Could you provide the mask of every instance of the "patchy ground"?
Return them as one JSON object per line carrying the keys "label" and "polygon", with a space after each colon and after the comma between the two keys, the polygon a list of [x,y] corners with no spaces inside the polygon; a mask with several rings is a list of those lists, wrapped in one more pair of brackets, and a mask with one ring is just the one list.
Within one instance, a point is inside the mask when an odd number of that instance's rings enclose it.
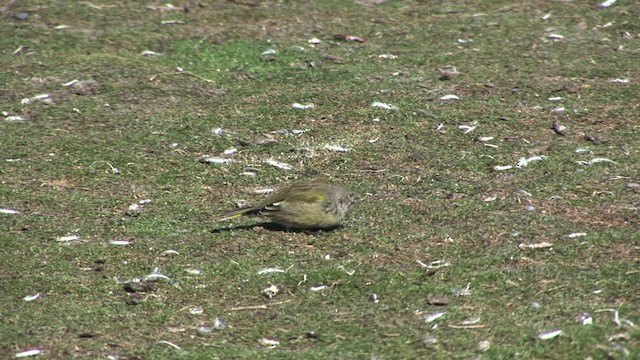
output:
{"label": "patchy ground", "polygon": [[[500,2],[338,1],[229,1],[172,3],[11,1],[0,7],[0,84],[0,155],[0,282],[0,357],[157,359],[176,358],[302,358],[619,359],[640,357],[640,186],[637,59],[640,47],[639,4],[624,2]],[[253,219],[217,224],[213,219],[242,200],[256,202],[265,188],[275,189],[322,174],[351,188],[360,198],[343,229],[315,234],[275,231]]]}

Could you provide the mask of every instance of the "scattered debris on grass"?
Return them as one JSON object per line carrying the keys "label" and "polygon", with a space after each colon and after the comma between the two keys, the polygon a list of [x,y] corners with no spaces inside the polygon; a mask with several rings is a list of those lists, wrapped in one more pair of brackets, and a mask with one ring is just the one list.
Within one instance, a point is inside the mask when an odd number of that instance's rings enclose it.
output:
{"label": "scattered debris on grass", "polygon": [[21,358],[30,357],[42,354],[44,351],[44,349],[36,348],[38,349],[32,349],[20,352],[15,354],[15,358]]}
{"label": "scattered debris on grass", "polygon": [[441,97],[440,96],[440,100],[445,101],[459,100],[459,96],[452,94],[448,94]]}
{"label": "scattered debris on grass", "polygon": [[24,98],[20,101],[22,105],[26,105],[31,104],[35,102],[40,102],[47,105],[50,105],[54,103],[53,99],[52,99],[50,94],[41,94],[28,98]]}
{"label": "scattered debris on grass", "polygon": [[217,136],[221,136],[225,135],[225,130],[219,127],[211,131]]}
{"label": "scattered debris on grass", "polygon": [[579,314],[576,318],[576,320],[584,326],[593,324],[593,318],[590,314],[586,313],[581,313],[583,314]]}
{"label": "scattered debris on grass", "polygon": [[375,304],[379,303],[379,297],[376,293],[372,293],[369,295],[369,299]]}
{"label": "scattered debris on grass", "polygon": [[484,137],[478,137],[477,140],[481,142],[486,142],[494,140],[494,137],[492,136],[488,136]]}
{"label": "scattered debris on grass", "polygon": [[125,216],[132,217],[138,217],[146,206],[147,205],[153,201],[150,199],[143,199],[145,200],[140,200],[130,205],[125,212]]}
{"label": "scattered debris on grass", "polygon": [[482,340],[481,342],[480,340],[477,347],[479,351],[485,352],[489,350],[491,346],[491,342],[487,340]]}
{"label": "scattered debris on grass", "polygon": [[618,0],[606,0],[598,5],[599,8],[607,8],[613,5]]}
{"label": "scattered debris on grass", "polygon": [[275,273],[282,273],[286,272],[285,270],[278,268],[266,268],[259,270],[257,273],[257,275],[261,275]]}
{"label": "scattered debris on grass", "polygon": [[131,241],[129,240],[111,240],[110,239],[109,244],[113,245],[122,246],[127,246],[131,244]]}
{"label": "scattered debris on grass", "polygon": [[177,345],[171,342],[165,340],[161,340],[159,341],[158,341],[154,344],[162,344],[167,345],[179,351],[179,353],[183,354],[186,353],[184,350]]}
{"label": "scattered debris on grass", "polygon": [[185,24],[185,21],[180,20],[176,20],[175,19],[171,20],[162,20],[160,23],[163,25],[168,25],[181,24]]}
{"label": "scattered debris on grass", "polygon": [[567,237],[571,238],[582,237],[586,236],[588,234],[584,232],[575,232],[567,235]]}
{"label": "scattered debris on grass", "polygon": [[271,48],[262,52],[259,56],[260,59],[264,61],[271,61],[275,60],[277,53],[277,52],[275,49]]}
{"label": "scattered debris on grass", "polygon": [[447,66],[438,70],[441,72],[440,80],[448,80],[452,79],[460,74],[457,69],[453,66]]}
{"label": "scattered debris on grass", "polygon": [[246,167],[242,173],[241,174],[241,175],[246,176],[253,177],[257,176],[258,171],[260,171],[256,168],[252,167]]}
{"label": "scattered debris on grass", "polygon": [[33,295],[28,295],[23,298],[24,301],[29,302],[33,301],[40,297],[41,295],[41,293],[37,293]]}
{"label": "scattered debris on grass", "polygon": [[326,289],[329,288],[325,285],[316,285],[318,286],[313,286],[309,288],[310,291],[315,292],[321,291]]}
{"label": "scattered debris on grass", "polygon": [[189,313],[193,315],[202,315],[204,312],[204,310],[202,306],[194,306],[189,309]]}
{"label": "scattered debris on grass", "polygon": [[399,109],[397,106],[385,103],[379,102],[380,101],[375,101],[371,103],[371,107],[376,108],[378,108],[388,110],[397,110]]}
{"label": "scattered debris on grass", "polygon": [[289,164],[282,162],[277,161],[274,159],[268,159],[264,161],[267,164],[277,168],[281,170],[286,170],[284,171],[292,170],[293,168],[293,166]]}
{"label": "scattered debris on grass", "polygon": [[478,126],[477,124],[474,124],[470,125],[460,125],[459,124],[458,129],[462,130],[463,134],[467,134],[473,132]]}
{"label": "scattered debris on grass", "polygon": [[311,103],[303,104],[299,103],[295,102],[297,103],[294,103],[290,106],[294,109],[300,109],[302,110],[311,109],[315,108],[315,104]]}
{"label": "scattered debris on grass", "polygon": [[213,328],[216,330],[223,330],[227,328],[227,324],[221,320],[217,317],[214,320],[213,324]]}
{"label": "scattered debris on grass", "polygon": [[280,343],[279,341],[271,339],[266,338],[262,338],[258,340],[259,344],[263,346],[264,347],[270,348],[274,348],[278,346]]}
{"label": "scattered debris on grass", "polygon": [[489,196],[484,198],[483,201],[486,202],[492,202],[496,200],[497,199],[497,195],[495,194]]}
{"label": "scattered debris on grass", "polygon": [[541,340],[547,340],[555,338],[562,334],[562,330],[553,330],[551,331],[543,332],[537,335],[537,338]]}
{"label": "scattered debris on grass", "polygon": [[231,311],[251,310],[262,309],[267,309],[268,307],[267,305],[263,304],[259,305],[244,306],[236,307],[229,309]]}
{"label": "scattered debris on grass", "polygon": [[617,164],[617,162],[607,158],[595,158],[588,161],[577,161],[578,164],[584,165],[588,165],[590,166],[598,163],[602,163],[604,162],[608,163]]}
{"label": "scattered debris on grass", "polygon": [[211,326],[203,325],[196,327],[196,334],[199,336],[205,336],[209,334],[213,331],[213,327]]}
{"label": "scattered debris on grass", "polygon": [[26,118],[23,117],[19,115],[9,115],[8,112],[6,116],[5,114],[5,120],[11,122],[21,122],[26,121]]}
{"label": "scattered debris on grass", "polygon": [[530,305],[533,309],[538,309],[542,308],[542,304],[538,303],[540,302],[533,301],[535,302],[531,302]]}
{"label": "scattered debris on grass", "polygon": [[356,271],[354,270],[348,270],[343,266],[345,265],[339,265],[338,268],[343,271],[343,272],[349,276],[350,276],[354,275]]}
{"label": "scattered debris on grass", "polygon": [[424,345],[429,346],[435,345],[438,341],[436,336],[428,334],[422,337],[422,341]]}
{"label": "scattered debris on grass", "polygon": [[21,214],[21,212],[17,210],[4,208],[0,208],[0,214],[4,214],[13,215]]}
{"label": "scattered debris on grass", "polygon": [[238,149],[234,147],[232,147],[224,150],[223,153],[225,155],[232,155],[238,152]]}
{"label": "scattered debris on grass", "polygon": [[188,274],[195,275],[200,275],[202,274],[202,270],[194,268],[189,268],[185,270]]}
{"label": "scattered debris on grass", "polygon": [[608,81],[611,83],[617,83],[624,84],[629,83],[630,80],[627,78],[615,78],[617,79],[612,79]]}
{"label": "scattered debris on grass", "polygon": [[551,127],[558,135],[565,136],[567,127],[561,124],[557,121],[553,121]]}
{"label": "scattered debris on grass", "polygon": [[58,242],[66,244],[70,244],[72,242],[76,241],[80,239],[80,236],[76,235],[68,235],[70,236],[65,236],[59,237],[56,239]]}
{"label": "scattered debris on grass", "polygon": [[424,316],[424,319],[426,323],[430,323],[435,321],[445,316],[446,312],[437,312],[435,313],[429,314]]}
{"label": "scattered debris on grass", "polygon": [[271,132],[274,133],[288,135],[299,136],[311,130],[309,129],[295,129],[291,130],[287,129],[281,129]]}
{"label": "scattered debris on grass", "polygon": [[[519,159],[515,166],[516,168],[521,169],[528,166],[530,163],[543,160],[547,158],[546,156],[533,156],[528,158],[522,157]],[[509,170],[514,168],[514,166],[510,165],[495,165],[490,168],[495,171],[502,171]]]}
{"label": "scattered debris on grass", "polygon": [[552,248],[554,245],[552,243],[546,242],[539,242],[541,243],[526,244],[522,243],[518,245],[519,249],[523,250],[528,249],[539,249]]}
{"label": "scattered debris on grass", "polygon": [[352,148],[349,148],[338,145],[328,144],[326,144],[322,147],[326,150],[333,152],[348,152],[352,150]]}
{"label": "scattered debris on grass", "polygon": [[148,50],[146,50],[141,52],[141,55],[146,56],[158,56],[161,54],[156,52]]}
{"label": "scattered debris on grass", "polygon": [[625,324],[630,327],[635,328],[636,328],[636,325],[631,321],[627,319],[621,319],[619,315],[619,310],[617,309],[612,309],[608,308],[610,309],[602,309],[594,311],[596,312],[611,312],[612,314],[612,319],[615,324],[620,327],[621,327]]}
{"label": "scattered debris on grass", "polygon": [[74,85],[80,81],[78,79],[74,79],[74,80],[69,81],[60,85],[64,86],[62,87],[68,87]]}
{"label": "scattered debris on grass", "polygon": [[267,309],[272,306],[277,305],[281,305],[289,303],[293,300],[290,299],[288,300],[276,302],[270,302],[268,307],[266,304],[257,305],[245,306],[230,308],[229,311],[253,310],[260,309]]}
{"label": "scattered debris on grass", "polygon": [[354,35],[338,34],[337,34],[333,36],[335,40],[349,41],[352,42],[364,43],[366,41],[363,37]]}
{"label": "scattered debris on grass", "polygon": [[531,163],[536,161],[540,161],[547,158],[545,157],[547,156],[535,156],[527,158],[521,157],[519,160],[516,166],[518,168],[522,168],[527,166]]}
{"label": "scattered debris on grass", "polygon": [[97,160],[90,164],[89,168],[93,170],[97,168],[99,166],[103,164],[106,164],[110,169],[112,174],[118,174],[120,173],[119,169],[115,168],[110,162],[102,160]]}
{"label": "scattered debris on grass", "polygon": [[503,171],[512,169],[514,167],[511,165],[496,165],[491,168],[495,171]]}
{"label": "scattered debris on grass", "polygon": [[155,268],[153,272],[150,274],[144,276],[142,280],[146,281],[167,280],[168,282],[173,283],[172,279],[162,274],[160,268]]}
{"label": "scattered debris on grass", "polygon": [[377,56],[379,57],[377,58],[386,59],[390,59],[390,60],[398,58],[398,55],[390,54],[381,54]]}
{"label": "scattered debris on grass", "polygon": [[474,325],[479,324],[480,320],[481,322],[481,317],[477,316],[478,317],[474,317],[468,318],[464,320],[459,324],[461,325]]}
{"label": "scattered debris on grass", "polygon": [[466,287],[459,289],[452,289],[452,294],[455,296],[468,296],[472,295],[472,291],[470,288],[470,284],[469,282],[466,286]]}
{"label": "scattered debris on grass", "polygon": [[227,165],[236,161],[236,160],[230,158],[226,158],[215,156],[205,156],[197,160],[201,163],[209,164],[222,165]]}
{"label": "scattered debris on grass", "polygon": [[270,299],[272,299],[283,291],[283,287],[280,285],[275,285],[273,284],[263,290],[262,293],[265,296]]}
{"label": "scattered debris on grass", "polygon": [[429,263],[424,263],[420,260],[416,260],[417,263],[422,267],[429,269],[439,269],[441,268],[450,266],[449,262],[443,259],[444,260],[436,260]]}
{"label": "scattered debris on grass", "polygon": [[149,5],[148,4],[147,9],[159,11],[182,11],[182,8],[178,7],[175,6],[169,3],[167,3],[163,5]]}
{"label": "scattered debris on grass", "polygon": [[161,253],[162,256],[167,255],[178,255],[181,254],[177,251],[173,250],[166,250]]}

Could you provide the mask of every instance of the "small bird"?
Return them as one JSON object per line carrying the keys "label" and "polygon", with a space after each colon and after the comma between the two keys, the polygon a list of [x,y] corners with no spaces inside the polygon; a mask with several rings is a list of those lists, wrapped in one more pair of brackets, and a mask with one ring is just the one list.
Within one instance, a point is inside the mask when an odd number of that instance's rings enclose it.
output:
{"label": "small bird", "polygon": [[264,216],[272,222],[289,229],[314,230],[330,229],[340,226],[349,208],[355,201],[354,193],[342,185],[329,184],[319,179],[308,182],[303,182],[295,184],[270,196],[255,206],[249,206],[222,214],[217,221],[224,221],[238,218],[245,215],[251,215]]}

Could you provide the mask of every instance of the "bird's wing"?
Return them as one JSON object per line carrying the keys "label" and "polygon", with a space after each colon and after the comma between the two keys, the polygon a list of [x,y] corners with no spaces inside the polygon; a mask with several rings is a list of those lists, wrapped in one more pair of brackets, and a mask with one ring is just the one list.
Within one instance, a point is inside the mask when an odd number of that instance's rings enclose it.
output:
{"label": "bird's wing", "polygon": [[255,207],[259,209],[259,213],[263,215],[267,214],[271,212],[279,211],[284,202],[295,203],[297,204],[306,203],[312,204],[317,203],[324,203],[328,199],[324,188],[318,188],[314,189],[315,185],[307,184],[301,184],[296,186],[295,186],[277,193],[271,196]]}

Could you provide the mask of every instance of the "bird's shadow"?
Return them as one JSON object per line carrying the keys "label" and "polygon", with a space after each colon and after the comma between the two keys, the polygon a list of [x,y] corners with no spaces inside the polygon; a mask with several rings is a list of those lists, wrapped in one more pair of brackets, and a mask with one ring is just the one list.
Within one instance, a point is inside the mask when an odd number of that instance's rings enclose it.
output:
{"label": "bird's shadow", "polygon": [[211,233],[221,233],[238,230],[249,230],[258,227],[260,227],[269,231],[279,232],[296,233],[302,233],[311,235],[315,235],[327,232],[335,231],[343,226],[336,226],[331,228],[315,229],[306,229],[290,228],[277,224],[270,222],[261,222],[263,223],[258,223],[242,225],[237,225],[221,227],[215,228],[210,230]]}

